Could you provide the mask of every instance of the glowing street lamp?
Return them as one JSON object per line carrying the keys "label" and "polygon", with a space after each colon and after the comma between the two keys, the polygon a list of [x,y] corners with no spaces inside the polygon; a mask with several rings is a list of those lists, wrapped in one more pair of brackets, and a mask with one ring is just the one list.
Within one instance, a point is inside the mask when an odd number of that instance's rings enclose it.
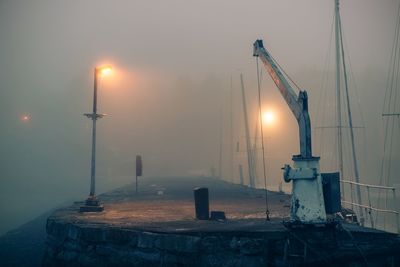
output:
{"label": "glowing street lamp", "polygon": [[263,113],[262,117],[262,121],[264,125],[269,126],[267,125],[272,125],[275,121],[276,117],[274,112],[270,111],[267,111]]}
{"label": "glowing street lamp", "polygon": [[100,71],[103,76],[107,76],[107,75],[111,74],[112,69],[111,68],[110,66],[105,66],[101,68],[100,67]]}
{"label": "glowing street lamp", "polygon": [[21,121],[24,122],[28,122],[30,120],[30,116],[26,114],[25,114],[21,116]]}
{"label": "glowing street lamp", "polygon": [[108,76],[111,72],[111,67],[107,66],[97,67],[94,70],[94,86],[93,105],[93,109],[92,113],[85,113],[84,115],[92,120],[93,124],[92,129],[92,142],[91,165],[91,174],[90,193],[85,203],[85,205],[80,207],[80,212],[99,212],[104,210],[104,208],[96,197],[95,192],[95,178],[96,168],[95,164],[96,156],[96,120],[102,118],[107,114],[97,114],[97,90],[98,78],[101,74],[101,76]]}

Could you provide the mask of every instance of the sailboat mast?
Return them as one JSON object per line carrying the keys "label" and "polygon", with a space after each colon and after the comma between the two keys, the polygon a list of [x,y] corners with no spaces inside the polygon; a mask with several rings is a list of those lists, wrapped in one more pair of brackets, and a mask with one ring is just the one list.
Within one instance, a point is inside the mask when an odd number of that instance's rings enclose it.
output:
{"label": "sailboat mast", "polygon": [[249,184],[253,189],[254,185],[255,187],[254,180],[255,182],[254,175],[253,169],[254,171],[253,164],[252,149],[250,139],[250,134],[248,122],[247,108],[246,103],[245,92],[244,87],[243,76],[244,75],[240,74],[241,86],[242,94],[243,106],[244,114],[246,139],[247,157],[248,161],[249,179],[250,184]]}
{"label": "sailboat mast", "polygon": [[223,142],[223,112],[221,107],[220,112],[220,121],[219,138],[219,153],[218,170],[218,178],[221,179],[222,179],[222,166]]}
{"label": "sailboat mast", "polygon": [[232,75],[230,78],[230,133],[229,146],[230,144],[229,155],[230,159],[229,161],[230,165],[229,166],[230,172],[229,172],[232,184],[234,181],[234,172],[233,168],[234,164],[234,158],[233,153],[234,155],[233,146],[234,146],[233,143],[234,142],[233,135],[233,86]]}
{"label": "sailboat mast", "polygon": [[[340,23],[339,0],[335,0],[335,37],[336,59],[336,95],[337,117],[337,142],[338,156],[338,160],[339,170],[342,177],[343,175],[343,156],[342,133],[342,125],[341,104],[341,99],[340,84],[341,76],[340,65],[341,67],[340,60],[340,46],[339,42],[340,36],[340,29],[339,31]],[[343,199],[344,195],[343,184],[341,184],[341,193]]]}
{"label": "sailboat mast", "polygon": [[[343,175],[343,162],[342,137],[341,107],[340,90],[340,64],[343,68],[343,76],[345,88],[346,98],[347,113],[349,125],[351,142],[352,155],[354,172],[354,176],[356,184],[356,189],[357,201],[360,206],[362,204],[361,195],[360,184],[359,186],[360,181],[357,156],[355,145],[353,124],[352,117],[348,87],[348,83],[343,44],[343,39],[341,23],[339,8],[339,0],[335,0],[335,19],[336,51],[336,79],[337,99],[338,107],[337,105],[338,119],[338,134],[339,166],[342,177]],[[359,210],[360,223],[364,226],[364,217],[362,207],[358,206]]]}
{"label": "sailboat mast", "polygon": [[[348,83],[346,67],[345,60],[343,44],[341,24],[340,18],[339,17],[340,34],[341,38],[340,40],[342,55],[343,70],[344,76],[345,87],[348,117],[350,133],[351,142],[352,154],[354,169],[354,174],[355,182],[360,183],[359,171],[358,167],[358,163],[355,145],[354,130],[353,126],[351,109],[349,93],[348,87]],[[358,204],[362,205],[361,200],[361,194],[360,185],[356,184],[357,198]],[[363,211],[361,206],[359,206],[359,213],[361,225],[364,225],[364,220]]]}

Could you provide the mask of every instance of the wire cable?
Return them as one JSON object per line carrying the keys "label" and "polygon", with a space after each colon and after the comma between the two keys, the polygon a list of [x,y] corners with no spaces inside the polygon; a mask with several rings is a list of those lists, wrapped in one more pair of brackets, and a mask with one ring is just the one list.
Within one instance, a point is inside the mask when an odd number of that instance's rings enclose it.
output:
{"label": "wire cable", "polygon": [[[289,79],[299,92],[302,90],[300,88],[285,71],[273,57],[272,55],[269,55],[272,59],[274,62],[280,69],[288,79]],[[258,65],[258,60],[257,63]]]}
{"label": "wire cable", "polygon": [[340,229],[347,233],[353,243],[354,246],[358,251],[365,264],[365,266],[369,267],[369,263],[363,251],[359,245],[357,243],[354,237],[350,231],[351,230],[346,229],[342,224],[339,224]]}
{"label": "wire cable", "polygon": [[262,155],[263,170],[264,182],[265,195],[266,213],[266,220],[268,221],[270,220],[269,213],[268,197],[267,184],[266,168],[265,159],[265,150],[264,146],[263,129],[262,121],[261,96],[260,74],[259,70],[258,57],[256,57],[257,78],[258,90],[258,95],[259,113],[260,127],[261,135]]}
{"label": "wire cable", "polygon": [[[353,128],[352,115],[349,94],[348,83],[344,49],[343,42],[343,37],[341,21],[340,16],[339,19],[340,42],[341,51],[343,72],[345,86],[346,100],[347,111],[348,119],[348,123],[350,128],[351,150],[353,165],[354,177],[357,183],[360,183],[360,180],[358,166],[358,162],[355,144],[354,132]],[[357,200],[360,205],[362,204],[362,199],[360,187],[359,185],[356,185],[356,194]],[[361,207],[359,209],[360,220],[363,227],[364,225],[364,220],[363,211]]]}

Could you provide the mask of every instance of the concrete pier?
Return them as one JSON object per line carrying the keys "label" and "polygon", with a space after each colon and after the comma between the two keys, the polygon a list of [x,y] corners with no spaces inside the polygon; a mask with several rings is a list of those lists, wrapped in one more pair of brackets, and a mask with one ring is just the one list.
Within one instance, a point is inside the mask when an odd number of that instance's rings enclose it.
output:
{"label": "concrete pier", "polygon": [[[271,221],[265,221],[264,192],[209,178],[150,178],[142,181],[142,191],[135,195],[133,186],[127,186],[99,196],[105,208],[102,213],[79,213],[80,202],[57,211],[47,219],[47,247],[43,266],[322,266],[365,266],[366,262],[371,266],[399,266],[400,239],[397,235],[347,224],[325,227],[301,227],[287,228],[281,223],[289,214],[289,195],[270,192],[270,201]],[[208,187],[210,195],[210,210],[225,211],[227,221],[196,220],[192,189],[198,187]]]}

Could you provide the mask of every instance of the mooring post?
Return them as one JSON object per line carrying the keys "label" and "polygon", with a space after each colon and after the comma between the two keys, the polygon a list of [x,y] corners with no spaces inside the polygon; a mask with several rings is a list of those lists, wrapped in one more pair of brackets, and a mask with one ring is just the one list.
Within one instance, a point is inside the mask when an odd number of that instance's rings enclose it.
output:
{"label": "mooring post", "polygon": [[136,158],[136,182],[135,180],[136,187],[135,185],[136,195],[138,192],[138,176],[142,176],[143,175],[142,172],[143,172],[142,157],[139,155],[137,155]]}
{"label": "mooring post", "polygon": [[194,190],[195,210],[196,219],[201,220],[208,220],[209,218],[209,199],[208,188],[195,188]]}

